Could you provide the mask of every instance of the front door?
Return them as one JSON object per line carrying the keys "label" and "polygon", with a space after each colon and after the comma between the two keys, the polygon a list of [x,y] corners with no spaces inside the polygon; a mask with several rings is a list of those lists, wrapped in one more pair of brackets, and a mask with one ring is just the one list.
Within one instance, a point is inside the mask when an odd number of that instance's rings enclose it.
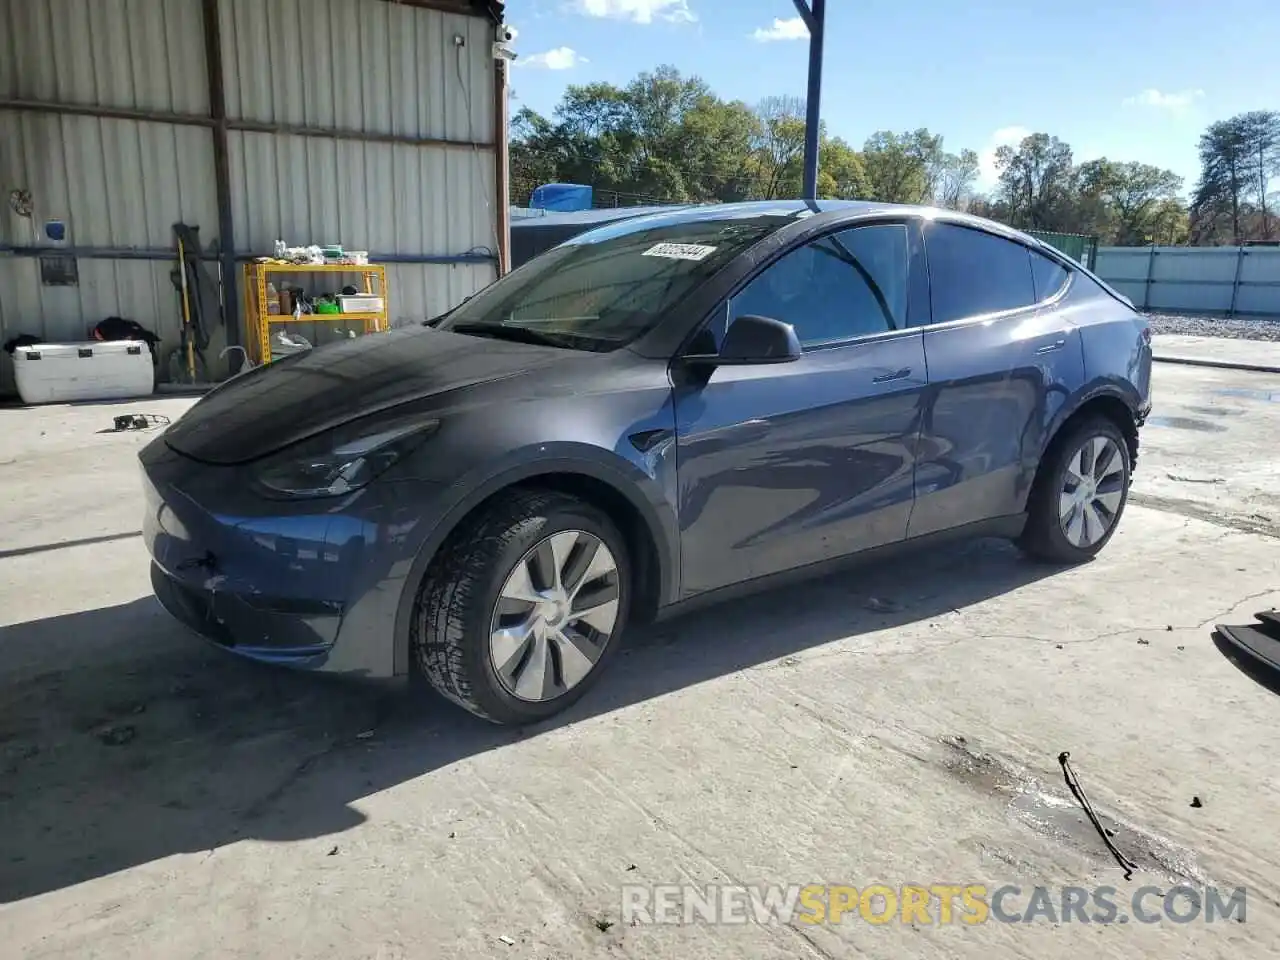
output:
{"label": "front door", "polygon": [[733,296],[705,333],[696,352],[713,349],[736,316],[765,315],[794,325],[804,355],[793,363],[719,368],[704,382],[675,367],[683,597],[903,539],[912,509],[915,448],[927,375],[921,333],[908,328],[915,225],[879,222],[822,237],[781,256]]}

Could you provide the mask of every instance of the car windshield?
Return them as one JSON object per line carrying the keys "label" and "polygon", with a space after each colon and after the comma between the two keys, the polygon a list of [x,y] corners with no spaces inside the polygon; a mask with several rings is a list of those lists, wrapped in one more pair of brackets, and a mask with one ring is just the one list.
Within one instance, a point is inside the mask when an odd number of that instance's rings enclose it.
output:
{"label": "car windshield", "polygon": [[687,294],[745,250],[796,218],[798,211],[784,207],[777,209],[744,208],[727,205],[638,217],[585,232],[543,254],[472,297],[435,324],[440,329],[480,336],[490,336],[605,353],[623,346],[650,330]]}

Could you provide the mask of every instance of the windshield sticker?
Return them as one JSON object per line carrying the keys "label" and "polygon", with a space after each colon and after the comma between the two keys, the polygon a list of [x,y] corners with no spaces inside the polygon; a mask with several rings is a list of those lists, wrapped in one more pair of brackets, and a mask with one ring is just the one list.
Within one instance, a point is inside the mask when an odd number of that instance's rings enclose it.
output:
{"label": "windshield sticker", "polygon": [[641,255],[683,260],[698,261],[703,260],[717,249],[715,246],[692,244],[672,243],[668,242],[656,244]]}

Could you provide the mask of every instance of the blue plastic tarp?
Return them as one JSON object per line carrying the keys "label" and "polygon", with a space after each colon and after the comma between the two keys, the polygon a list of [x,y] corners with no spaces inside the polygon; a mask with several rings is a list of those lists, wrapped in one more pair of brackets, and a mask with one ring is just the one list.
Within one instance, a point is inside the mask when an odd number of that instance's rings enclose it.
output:
{"label": "blue plastic tarp", "polygon": [[588,185],[568,184],[544,184],[534,189],[529,206],[538,209],[561,211],[573,211],[588,210],[592,208],[593,196],[592,188]]}

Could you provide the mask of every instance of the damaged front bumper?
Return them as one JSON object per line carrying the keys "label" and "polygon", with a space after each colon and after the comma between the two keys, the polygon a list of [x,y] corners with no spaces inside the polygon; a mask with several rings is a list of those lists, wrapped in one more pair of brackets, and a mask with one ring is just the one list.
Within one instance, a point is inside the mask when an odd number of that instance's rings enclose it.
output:
{"label": "damaged front bumper", "polygon": [[152,561],[151,580],[157,599],[170,614],[203,637],[237,654],[258,660],[306,668],[322,668],[337,637],[342,612],[340,604],[321,602],[310,604],[312,610],[304,612],[297,603],[285,599],[233,593],[219,589],[219,576],[213,573],[200,582],[183,580]]}
{"label": "damaged front bumper", "polygon": [[267,501],[253,492],[241,468],[204,465],[171,451],[159,437],[140,453],[145,504],[143,539],[152,559],[151,578],[157,599],[171,615],[198,634],[230,652],[256,660],[300,668],[386,679],[395,674],[394,633],[379,626],[392,623],[403,577],[378,565],[387,562],[377,549],[388,533],[377,492],[362,490],[342,499],[292,502]]}

